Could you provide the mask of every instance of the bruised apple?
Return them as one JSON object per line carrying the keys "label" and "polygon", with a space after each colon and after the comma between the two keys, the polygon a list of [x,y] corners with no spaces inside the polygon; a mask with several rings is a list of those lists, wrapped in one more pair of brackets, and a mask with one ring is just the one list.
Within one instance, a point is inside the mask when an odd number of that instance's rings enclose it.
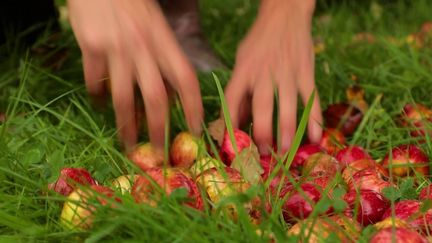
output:
{"label": "bruised apple", "polygon": [[196,184],[191,177],[179,169],[171,168],[153,168],[145,171],[145,175],[138,175],[132,188],[131,193],[137,203],[146,203],[155,207],[163,194],[169,195],[174,191],[178,189],[185,189],[187,193],[187,200],[184,205],[186,205],[199,210],[203,210],[203,200]]}
{"label": "bruised apple", "polygon": [[354,145],[355,146],[350,146],[345,148],[341,150],[336,154],[335,158],[340,162],[342,169],[346,167],[349,164],[355,161],[368,159],[372,160],[371,156],[365,151],[362,147]]}
{"label": "bruised apple", "polygon": [[412,230],[401,227],[396,227],[398,228],[387,228],[379,230],[376,234],[373,235],[369,242],[372,243],[385,243],[389,242],[400,243],[426,243],[429,241],[428,240],[417,232]]}
{"label": "bruised apple", "polygon": [[343,148],[346,143],[345,137],[340,131],[336,129],[329,128],[325,130],[324,131],[320,142],[320,146],[328,153],[332,155],[335,154]]}
{"label": "bruised apple", "polygon": [[153,147],[151,143],[144,143],[146,144],[139,145],[133,149],[129,154],[128,152],[128,158],[144,171],[148,169],[156,167],[160,167],[163,165],[164,161],[164,156],[162,151],[159,151]]}
{"label": "bruised apple", "polygon": [[178,167],[190,167],[195,161],[197,159],[199,147],[197,140],[191,133],[187,132],[180,132],[174,139],[171,146],[170,153],[170,161],[173,166]]}
{"label": "bruised apple", "polygon": [[193,176],[196,177],[203,172],[209,169],[214,168],[225,167],[225,165],[220,161],[214,158],[210,157],[203,157],[199,159],[198,159],[189,169]]}
{"label": "bruised apple", "polygon": [[420,104],[408,104],[404,106],[402,113],[401,120],[402,126],[407,127],[412,127],[416,128],[411,131],[411,136],[417,137],[422,136],[426,136],[424,135],[432,133],[428,128],[428,126],[431,126],[432,118],[432,111],[425,106]]}
{"label": "bruised apple", "polygon": [[[421,212],[422,202],[415,200],[403,200],[398,202],[394,206],[394,215],[395,217],[405,221],[414,229],[419,230],[426,232],[432,230],[432,209],[430,209],[425,212]],[[383,215],[383,219],[391,218],[393,216],[391,207]]]}
{"label": "bruised apple", "polygon": [[305,161],[311,156],[317,153],[324,152],[324,150],[320,145],[316,144],[304,144],[306,145],[301,145],[298,149],[295,155],[291,164],[290,169],[300,172],[301,172],[303,166]]}
{"label": "bruised apple", "polygon": [[60,171],[60,175],[56,182],[49,184],[48,187],[49,189],[54,191],[65,196],[67,196],[75,189],[80,185],[96,185],[96,182],[88,171],[82,168],[64,168]]}
{"label": "bruised apple", "polygon": [[350,184],[353,177],[356,173],[364,170],[368,170],[372,172],[376,172],[377,176],[382,179],[387,179],[388,175],[387,171],[379,164],[372,160],[366,159],[362,160],[359,160],[352,162],[349,164],[347,166],[342,172],[342,177],[344,180],[348,185]]}
{"label": "bruised apple", "polygon": [[[61,223],[66,227],[72,229],[90,229],[93,223],[94,218],[94,214],[96,210],[95,204],[97,203],[103,206],[114,206],[109,201],[109,199],[114,197],[114,192],[109,188],[103,186],[97,185],[93,185],[89,188],[79,188],[75,190],[68,196],[67,200],[64,204],[61,214],[60,219]],[[120,202],[120,198],[115,198],[115,201]]]}
{"label": "bruised apple", "polygon": [[405,221],[399,218],[387,217],[389,218],[386,218],[381,221],[374,224],[374,227],[379,230],[381,229],[390,228],[410,228],[411,226]]}
{"label": "bruised apple", "polygon": [[389,170],[391,170],[394,176],[401,177],[411,176],[418,174],[426,177],[429,173],[429,161],[428,157],[424,154],[420,148],[415,145],[409,144],[411,145],[403,145],[396,147],[392,149],[391,153],[386,156],[383,161],[383,166]]}
{"label": "bruised apple", "polygon": [[356,217],[357,221],[364,226],[375,223],[380,221],[382,217],[385,212],[390,206],[389,201],[381,194],[371,190],[361,190],[357,191],[353,190],[344,195],[344,199],[350,207],[345,211],[346,215],[350,217]]}
{"label": "bruised apple", "polygon": [[338,103],[327,106],[329,107],[324,111],[324,115],[326,127],[340,130],[345,136],[349,136],[353,134],[360,123],[363,117],[363,113],[356,107],[347,103]]}
{"label": "bruised apple", "polygon": [[229,135],[228,131],[225,131],[220,151],[221,158],[226,165],[230,166],[235,157],[237,153],[241,152],[242,150],[251,146],[252,144],[252,140],[249,135],[241,130],[237,129],[234,129],[233,134],[234,132],[234,137],[237,150],[237,152],[235,149],[231,141],[231,137]]}
{"label": "bruised apple", "polygon": [[126,194],[131,192],[131,189],[137,178],[137,175],[121,175],[112,181],[111,183],[114,188],[118,190],[123,194]]}
{"label": "bruised apple", "polygon": [[330,175],[334,176],[339,170],[339,164],[337,160],[333,157],[327,154],[323,153],[316,153],[307,158],[305,162],[303,167],[302,174],[304,176],[313,176],[311,177],[326,175]]}
{"label": "bruised apple", "polygon": [[369,168],[370,169],[365,169],[354,173],[352,177],[349,181],[348,186],[349,190],[357,190],[368,189],[379,193],[383,193],[383,190],[388,187],[392,187],[393,185],[392,183],[383,179],[376,171],[376,170]]}

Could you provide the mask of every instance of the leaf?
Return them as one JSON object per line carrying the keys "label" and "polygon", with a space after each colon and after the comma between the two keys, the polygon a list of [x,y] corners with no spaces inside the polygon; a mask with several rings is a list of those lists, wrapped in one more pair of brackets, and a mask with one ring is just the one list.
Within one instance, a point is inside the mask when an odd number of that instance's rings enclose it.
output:
{"label": "leaf", "polygon": [[252,184],[256,184],[260,181],[263,170],[260,163],[260,156],[258,150],[256,146],[252,144],[249,148],[245,148],[236,156],[231,165],[231,167],[241,172],[246,181]]}
{"label": "leaf", "polygon": [[24,165],[28,165],[33,164],[39,162],[42,158],[42,152],[38,149],[32,149],[25,153],[21,161],[22,164]]}
{"label": "leaf", "polygon": [[394,187],[388,187],[383,189],[383,195],[388,199],[391,201],[395,201],[399,199],[402,195],[399,189]]}
{"label": "leaf", "polygon": [[57,150],[52,153],[48,155],[47,156],[47,163],[49,164],[50,172],[50,177],[48,178],[48,182],[51,183],[55,181],[59,177],[61,169],[64,165],[64,155],[62,151],[61,150]]}
{"label": "leaf", "polygon": [[403,199],[415,199],[417,198],[417,194],[415,189],[414,186],[414,179],[412,178],[408,178],[402,182],[399,187],[400,187],[401,197]]}
{"label": "leaf", "polygon": [[342,212],[346,209],[347,205],[346,201],[345,201],[341,199],[335,199],[333,202],[333,207],[336,213],[337,212]]}
{"label": "leaf", "polygon": [[356,85],[351,85],[346,91],[346,95],[349,103],[361,110],[364,115],[367,111],[369,107],[366,101],[365,100],[364,91],[360,86]]}
{"label": "leaf", "polygon": [[330,199],[328,197],[324,197],[315,205],[315,209],[318,214],[322,214],[328,211],[328,210],[332,204]]}
{"label": "leaf", "polygon": [[218,119],[209,123],[208,125],[208,129],[209,133],[213,139],[217,141],[218,145],[220,146],[222,145],[225,129],[226,128],[224,120],[221,118]]}
{"label": "leaf", "polygon": [[423,215],[425,213],[432,208],[432,200],[427,199],[429,200],[424,200],[421,206],[420,211]]}
{"label": "leaf", "polygon": [[342,198],[346,193],[346,190],[345,189],[340,187],[335,187],[337,188],[334,188],[332,192],[333,194],[333,198],[338,199]]}

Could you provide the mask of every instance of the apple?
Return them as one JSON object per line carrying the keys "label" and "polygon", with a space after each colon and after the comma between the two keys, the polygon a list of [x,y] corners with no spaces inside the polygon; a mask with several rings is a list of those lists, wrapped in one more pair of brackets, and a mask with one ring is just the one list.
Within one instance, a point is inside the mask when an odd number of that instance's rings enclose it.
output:
{"label": "apple", "polygon": [[[394,206],[394,217],[404,220],[409,223],[412,228],[424,231],[432,230],[432,208],[423,213],[421,211],[422,202],[415,200],[403,200],[398,202]],[[382,219],[384,219],[392,217],[392,209],[390,208],[383,214]]]}
{"label": "apple", "polygon": [[146,144],[139,145],[132,150],[127,156],[133,162],[144,171],[148,169],[156,167],[160,167],[163,165],[164,161],[164,156],[163,151],[159,151],[153,147],[151,143],[144,143]]}
{"label": "apple", "polygon": [[323,153],[316,153],[307,158],[304,164],[302,172],[302,176],[315,176],[330,175],[334,176],[339,171],[340,167],[338,162],[335,158],[330,155]]}
{"label": "apple", "polygon": [[420,104],[408,104],[404,106],[401,117],[401,121],[403,127],[409,127],[413,126],[417,129],[411,131],[411,136],[417,137],[426,135],[426,133],[431,133],[428,130],[428,123],[430,126],[430,122],[432,122],[432,111],[425,106]]}
{"label": "apple", "polygon": [[224,164],[220,161],[214,158],[210,157],[203,157],[199,159],[198,159],[189,169],[193,176],[195,177],[199,176],[202,172],[207,170],[211,168],[216,168],[225,167],[225,164]]}
{"label": "apple", "polygon": [[421,200],[432,200],[432,184],[429,184],[429,185],[425,187],[420,191],[419,198]]}
{"label": "apple", "polygon": [[411,227],[406,221],[399,218],[388,217],[374,224],[374,227],[379,230],[381,229],[390,228],[405,228],[409,229]]}
{"label": "apple", "polygon": [[[60,218],[61,224],[68,228],[73,229],[79,229],[83,230],[90,229],[92,226],[96,209],[94,201],[98,203],[103,206],[107,206],[113,207],[114,205],[109,203],[106,199],[114,197],[114,192],[109,188],[103,186],[97,185],[91,185],[91,188],[79,188],[73,191],[68,197],[63,206]],[[115,198],[115,201],[121,202],[119,198]]]}
{"label": "apple", "polygon": [[371,190],[360,190],[358,191],[352,190],[345,194],[344,199],[350,207],[345,211],[346,215],[350,217],[356,216],[357,221],[364,226],[375,223],[381,220],[382,216],[385,212],[390,206],[389,201],[381,194]]}
{"label": "apple", "polygon": [[338,130],[330,128],[329,128],[325,130],[324,131],[320,142],[320,146],[328,153],[332,155],[338,152],[346,143],[345,136]]}
{"label": "apple", "polygon": [[306,159],[310,157],[312,155],[317,153],[324,152],[324,150],[320,145],[316,144],[304,144],[299,147],[294,157],[290,167],[291,170],[295,170],[301,172],[303,166]]}
{"label": "apple", "polygon": [[388,181],[384,180],[383,179],[376,171],[375,169],[369,168],[370,169],[365,169],[354,173],[351,180],[348,181],[348,186],[349,190],[357,190],[368,189],[379,193],[383,193],[383,189],[385,188],[394,186],[393,184]]}
{"label": "apple", "polygon": [[234,132],[234,137],[237,149],[237,151],[236,152],[232,143],[231,144],[231,139],[228,132],[229,131],[225,131],[222,143],[220,150],[220,155],[222,160],[226,165],[230,166],[235,157],[237,153],[241,152],[242,150],[251,146],[253,142],[249,135],[241,130],[237,129],[234,129],[233,134]]}
{"label": "apple", "polygon": [[425,176],[429,175],[429,161],[428,157],[424,154],[420,148],[415,145],[409,144],[411,145],[403,145],[396,147],[392,149],[391,153],[386,156],[383,161],[383,166],[389,170],[391,170],[394,176],[401,177],[411,176],[417,174]]}
{"label": "apple", "polygon": [[6,121],[6,115],[0,112],[0,123],[2,123]]}
{"label": "apple", "polygon": [[64,168],[60,171],[60,175],[56,182],[49,184],[48,187],[49,189],[54,191],[65,196],[67,196],[75,189],[80,185],[96,185],[97,183],[92,177],[90,173],[86,170],[82,168]]}
{"label": "apple", "polygon": [[131,192],[131,189],[137,178],[137,175],[121,175],[112,181],[111,184],[115,189],[119,190],[122,194],[126,194]]}
{"label": "apple", "polygon": [[373,235],[369,242],[372,243],[383,243],[387,242],[402,243],[426,243],[429,241],[428,240],[417,232],[415,231],[404,228],[400,227],[402,228],[387,228],[379,230],[376,234]]}
{"label": "apple", "polygon": [[359,146],[354,145],[345,148],[341,150],[336,154],[335,158],[340,162],[342,169],[352,162],[359,160],[362,160],[367,159],[372,160],[371,156],[361,147]]}
{"label": "apple", "polygon": [[388,175],[387,171],[379,164],[372,160],[368,159],[362,159],[364,160],[359,160],[352,162],[349,164],[347,166],[342,172],[342,177],[347,184],[349,185],[351,182],[355,173],[356,173],[363,170],[370,170],[375,171],[378,176],[382,179],[387,179]]}
{"label": "apple", "polygon": [[197,158],[199,148],[197,140],[191,133],[187,132],[181,132],[175,137],[171,145],[170,154],[170,161],[173,166],[178,167],[190,167],[194,163]]}
{"label": "apple", "polygon": [[346,103],[338,103],[327,106],[329,107],[324,111],[323,117],[324,115],[326,127],[340,130],[345,136],[349,136],[353,134],[358,126],[362,120],[363,116],[362,112],[356,107]]}
{"label": "apple", "polygon": [[177,189],[184,188],[187,192],[187,196],[189,200],[184,204],[186,205],[199,210],[203,210],[203,201],[201,195],[197,186],[193,179],[181,170],[173,168],[152,168],[145,171],[145,175],[139,175],[132,187],[131,193],[137,203],[146,203],[153,206],[157,206],[157,201],[161,196],[161,192],[169,195]]}

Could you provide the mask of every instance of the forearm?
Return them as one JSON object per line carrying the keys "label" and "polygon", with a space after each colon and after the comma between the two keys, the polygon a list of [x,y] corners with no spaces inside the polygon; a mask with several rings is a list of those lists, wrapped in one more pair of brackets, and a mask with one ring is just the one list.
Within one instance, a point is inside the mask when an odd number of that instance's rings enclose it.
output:
{"label": "forearm", "polygon": [[269,16],[276,16],[279,14],[285,15],[282,17],[296,18],[300,18],[307,22],[311,22],[315,7],[316,0],[282,0],[284,1],[276,0],[261,0],[258,17],[259,18],[262,16],[268,17]]}

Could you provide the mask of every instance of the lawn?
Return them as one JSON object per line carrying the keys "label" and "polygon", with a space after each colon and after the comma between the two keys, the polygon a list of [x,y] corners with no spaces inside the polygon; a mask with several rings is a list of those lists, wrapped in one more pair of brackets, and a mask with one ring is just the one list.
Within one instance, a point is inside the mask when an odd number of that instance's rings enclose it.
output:
{"label": "lawn", "polygon": [[[65,198],[47,190],[47,185],[56,180],[62,167],[85,167],[99,183],[108,186],[113,179],[121,175],[141,172],[124,155],[117,139],[112,106],[97,107],[92,104],[86,92],[82,75],[80,53],[68,24],[63,22],[63,33],[54,42],[54,51],[67,48],[67,57],[60,67],[48,68],[44,64],[51,53],[38,55],[31,51],[23,52],[13,48],[8,50],[9,56],[0,58],[0,113],[6,113],[6,122],[0,123],[0,242],[73,242],[77,241],[96,242],[136,242],[268,242],[271,237],[279,242],[296,241],[296,237],[288,237],[286,233],[292,224],[284,222],[281,212],[282,200],[270,200],[273,210],[269,213],[262,212],[261,224],[253,224],[243,210],[239,210],[238,218],[234,220],[224,213],[217,213],[206,204],[205,211],[198,211],[182,205],[185,196],[181,193],[162,198],[157,207],[136,203],[131,195],[117,195],[123,201],[114,207],[98,207],[92,229],[83,231],[67,229],[60,223],[59,218]],[[409,103],[419,103],[432,108],[432,47],[418,47],[413,43],[411,34],[418,31],[423,23],[432,20],[432,3],[428,0],[405,1],[401,0],[363,1],[336,1],[319,1],[313,27],[314,38],[325,47],[316,54],[316,82],[323,110],[330,104],[346,101],[346,88],[355,84],[363,88],[369,108],[355,133],[347,138],[348,144],[356,144],[366,149],[373,158],[379,161],[395,146],[403,144],[416,144],[432,159],[432,142],[428,134],[425,139],[410,136],[410,130],[401,127],[397,120],[404,106]],[[255,17],[258,1],[246,0],[201,0],[203,30],[216,52],[230,69],[234,65],[236,47]],[[224,86],[230,78],[230,71],[219,70],[212,74],[199,74],[207,123],[218,118],[222,99],[217,87],[218,81]],[[399,199],[416,199],[422,188],[430,183],[428,178],[398,180],[399,189],[387,192],[392,207]],[[254,197],[265,197],[265,187],[256,184],[244,194],[228,197],[225,203],[240,204]],[[187,128],[177,101],[171,111],[171,137]],[[322,199],[315,213],[324,212],[340,200],[346,189],[340,189],[336,200]],[[366,242],[376,230],[371,225],[359,231],[359,241]],[[363,40],[358,33],[368,33],[374,36],[374,41]],[[141,129],[140,142],[147,142],[145,128]],[[49,39],[43,35],[36,44],[41,46]],[[309,109],[299,106],[299,119]],[[297,137],[299,142],[303,135],[300,130]],[[334,233],[327,240],[334,243]],[[339,174],[333,181],[341,181]]]}

